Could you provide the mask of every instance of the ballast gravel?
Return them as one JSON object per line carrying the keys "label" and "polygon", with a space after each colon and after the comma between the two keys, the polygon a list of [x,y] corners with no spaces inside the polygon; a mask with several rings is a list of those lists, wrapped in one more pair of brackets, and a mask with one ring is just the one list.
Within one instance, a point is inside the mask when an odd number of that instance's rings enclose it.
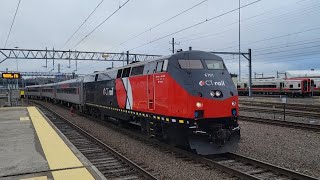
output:
{"label": "ballast gravel", "polygon": [[[241,138],[238,151],[236,153],[253,158],[315,177],[320,178],[320,133],[282,127],[257,123],[247,122],[240,122],[241,130]],[[96,122],[80,116],[72,117],[68,111],[59,107],[48,104],[55,111],[66,117],[73,122],[91,133],[108,144],[111,144],[122,153],[123,153],[130,159],[137,163],[141,163],[153,170],[159,179],[234,179],[234,177],[215,169],[208,169],[191,161],[187,161],[177,158],[173,154],[165,153],[154,147],[149,146],[142,142],[131,138]]]}
{"label": "ballast gravel", "polygon": [[320,178],[320,133],[303,130],[289,128],[271,125],[250,122],[240,121],[241,133],[241,138],[238,151],[236,153],[253,158],[295,171],[315,177]]}
{"label": "ballast gravel", "polygon": [[131,138],[126,135],[122,134],[95,121],[93,121],[81,116],[72,117],[68,111],[59,107],[48,104],[52,110],[53,110],[67,118],[77,125],[89,132],[93,135],[101,140],[105,143],[113,147],[128,158],[138,164],[143,164],[142,167],[147,167],[147,169],[152,169],[154,173],[160,179],[179,179],[183,180],[188,179],[197,179],[201,180],[214,179],[237,179],[230,175],[222,172],[222,171],[214,169],[210,169],[200,164],[196,164],[192,161],[188,161],[181,159],[177,158],[174,154],[166,153],[161,151],[157,148],[150,146],[138,140]]}

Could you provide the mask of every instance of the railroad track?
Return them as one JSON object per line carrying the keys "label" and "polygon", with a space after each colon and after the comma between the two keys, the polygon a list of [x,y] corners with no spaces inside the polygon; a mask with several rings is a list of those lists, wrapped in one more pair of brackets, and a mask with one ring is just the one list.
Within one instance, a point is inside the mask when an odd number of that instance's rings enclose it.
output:
{"label": "railroad track", "polygon": [[114,149],[93,136],[78,126],[51,110],[47,107],[39,103],[34,102],[36,106],[40,108],[40,109],[50,120],[69,140],[99,171],[108,179],[158,179],[152,174],[122,155]]}
{"label": "railroad track", "polygon": [[[240,100],[240,105],[252,106],[256,106],[261,107],[271,108],[275,107],[277,109],[283,109],[284,105],[283,103],[269,102],[262,102],[250,101]],[[286,107],[286,109],[291,110],[295,110],[309,112],[320,112],[320,106],[316,105],[298,104],[288,104],[287,102]]]}
{"label": "railroad track", "polygon": [[[241,106],[240,109],[241,111],[256,112],[267,113],[274,114],[278,114],[283,115],[284,113],[284,109],[276,109],[258,108],[250,106]],[[320,113],[316,112],[312,112],[298,111],[289,110],[286,108],[285,114],[289,116],[298,117],[310,118],[315,119],[320,118]]]}
{"label": "railroad track", "polygon": [[288,169],[283,168],[267,163],[240,155],[232,153],[225,153],[225,154],[206,156],[206,159],[224,168],[227,168],[235,173],[240,177],[244,179],[298,179],[300,180],[317,179],[303,174],[301,174]]}
{"label": "railroad track", "polygon": [[286,127],[300,129],[307,130],[311,131],[320,132],[320,125],[311,124],[303,123],[293,122],[291,121],[275,120],[261,118],[251,117],[244,116],[240,116],[239,119],[241,121],[246,121],[262,123],[274,125]]}
{"label": "railroad track", "polygon": [[[185,150],[174,147],[160,141],[153,139],[147,138],[141,134],[140,134],[135,131],[129,130],[124,128],[120,128],[114,124],[104,121],[99,120],[95,118],[90,118],[103,125],[107,125],[108,127],[120,132],[129,137],[143,142],[147,145],[151,146],[160,150],[161,152],[175,155],[175,157],[196,164],[200,164],[208,169],[212,168],[216,168],[233,176],[243,179],[281,179],[295,179],[312,180],[316,179],[316,178],[296,172],[270,164],[261,161],[246,157],[236,154],[230,153],[208,156],[200,156]],[[103,163],[102,161],[99,163]]]}

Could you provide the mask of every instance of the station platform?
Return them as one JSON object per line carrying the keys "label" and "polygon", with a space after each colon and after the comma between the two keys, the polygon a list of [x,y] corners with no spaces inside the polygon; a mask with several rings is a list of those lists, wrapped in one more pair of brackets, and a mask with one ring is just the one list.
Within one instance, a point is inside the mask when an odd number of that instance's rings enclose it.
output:
{"label": "station platform", "polygon": [[97,169],[71,144],[41,113],[36,107],[9,107],[7,108],[0,108],[0,180],[8,179],[27,180],[45,180],[49,179],[60,180],[80,180],[101,179],[105,179]]}

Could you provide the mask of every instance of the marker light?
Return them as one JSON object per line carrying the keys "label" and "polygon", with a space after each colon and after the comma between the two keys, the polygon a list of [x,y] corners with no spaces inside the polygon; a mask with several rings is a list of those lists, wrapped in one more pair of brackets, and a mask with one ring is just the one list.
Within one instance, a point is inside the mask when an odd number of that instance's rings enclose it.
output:
{"label": "marker light", "polygon": [[203,103],[199,102],[197,102],[196,105],[197,108],[202,108],[203,107]]}
{"label": "marker light", "polygon": [[232,101],[232,106],[236,106],[237,102],[236,101]]}
{"label": "marker light", "polygon": [[222,92],[218,90],[216,92],[215,90],[215,95],[216,97],[220,97],[222,94]]}

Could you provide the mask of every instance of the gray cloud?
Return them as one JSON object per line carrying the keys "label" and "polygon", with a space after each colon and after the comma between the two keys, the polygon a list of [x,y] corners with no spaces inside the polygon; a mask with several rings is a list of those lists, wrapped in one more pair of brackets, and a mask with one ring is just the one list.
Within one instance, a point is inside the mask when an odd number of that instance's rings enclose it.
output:
{"label": "gray cloud", "polygon": [[[320,66],[316,60],[319,56],[315,51],[319,51],[319,47],[308,47],[320,44],[316,39],[319,35],[320,30],[308,31],[288,36],[284,35],[320,27],[319,13],[320,2],[316,0],[286,0],[282,1],[272,0],[264,0],[241,10],[241,50],[246,52],[249,47],[253,52],[253,69],[257,72],[272,73],[278,70],[316,68]],[[177,0],[173,1],[165,0],[160,1],[132,0],[75,49],[77,50],[100,51],[123,52],[153,40],[238,7],[238,0],[221,1],[215,0],[209,0],[198,7],[120,46],[112,47],[134,36],[200,2],[202,0]],[[83,27],[65,47],[62,47],[66,41],[101,0],[70,0],[66,1],[60,0],[51,1],[35,0],[22,0],[20,7],[7,47],[12,48],[16,46],[23,48],[45,49],[45,47],[58,49],[62,48],[67,49],[71,48],[81,39],[125,1],[121,0],[115,1],[105,1]],[[204,50],[238,51],[238,13],[234,12],[204,24],[179,33],[172,36],[181,44],[177,48],[187,49],[191,45],[193,49]],[[0,45],[3,47],[18,0],[2,0],[0,4]],[[136,49],[130,52],[136,53],[159,54],[165,55],[169,54],[171,36],[163,39]],[[49,71],[52,67],[47,69],[42,67],[46,62],[35,60],[28,61],[19,59],[19,70],[26,71]],[[88,73],[94,70],[103,70],[112,63],[84,62],[78,62],[79,73]],[[230,71],[236,73],[238,72],[237,56],[223,56]],[[16,61],[6,61],[0,65],[0,70],[9,69],[16,69]],[[60,61],[62,68],[65,72],[72,72],[75,68],[74,61],[71,68],[67,68],[68,63]],[[247,61],[241,58],[243,75],[247,75]],[[298,42],[309,42],[309,44],[289,46]],[[254,0],[241,0],[242,5],[252,2]],[[274,49],[261,49],[267,47],[274,47]],[[282,34],[281,38],[271,39]],[[273,54],[260,55],[268,52]],[[285,51],[281,53],[276,51]]]}

